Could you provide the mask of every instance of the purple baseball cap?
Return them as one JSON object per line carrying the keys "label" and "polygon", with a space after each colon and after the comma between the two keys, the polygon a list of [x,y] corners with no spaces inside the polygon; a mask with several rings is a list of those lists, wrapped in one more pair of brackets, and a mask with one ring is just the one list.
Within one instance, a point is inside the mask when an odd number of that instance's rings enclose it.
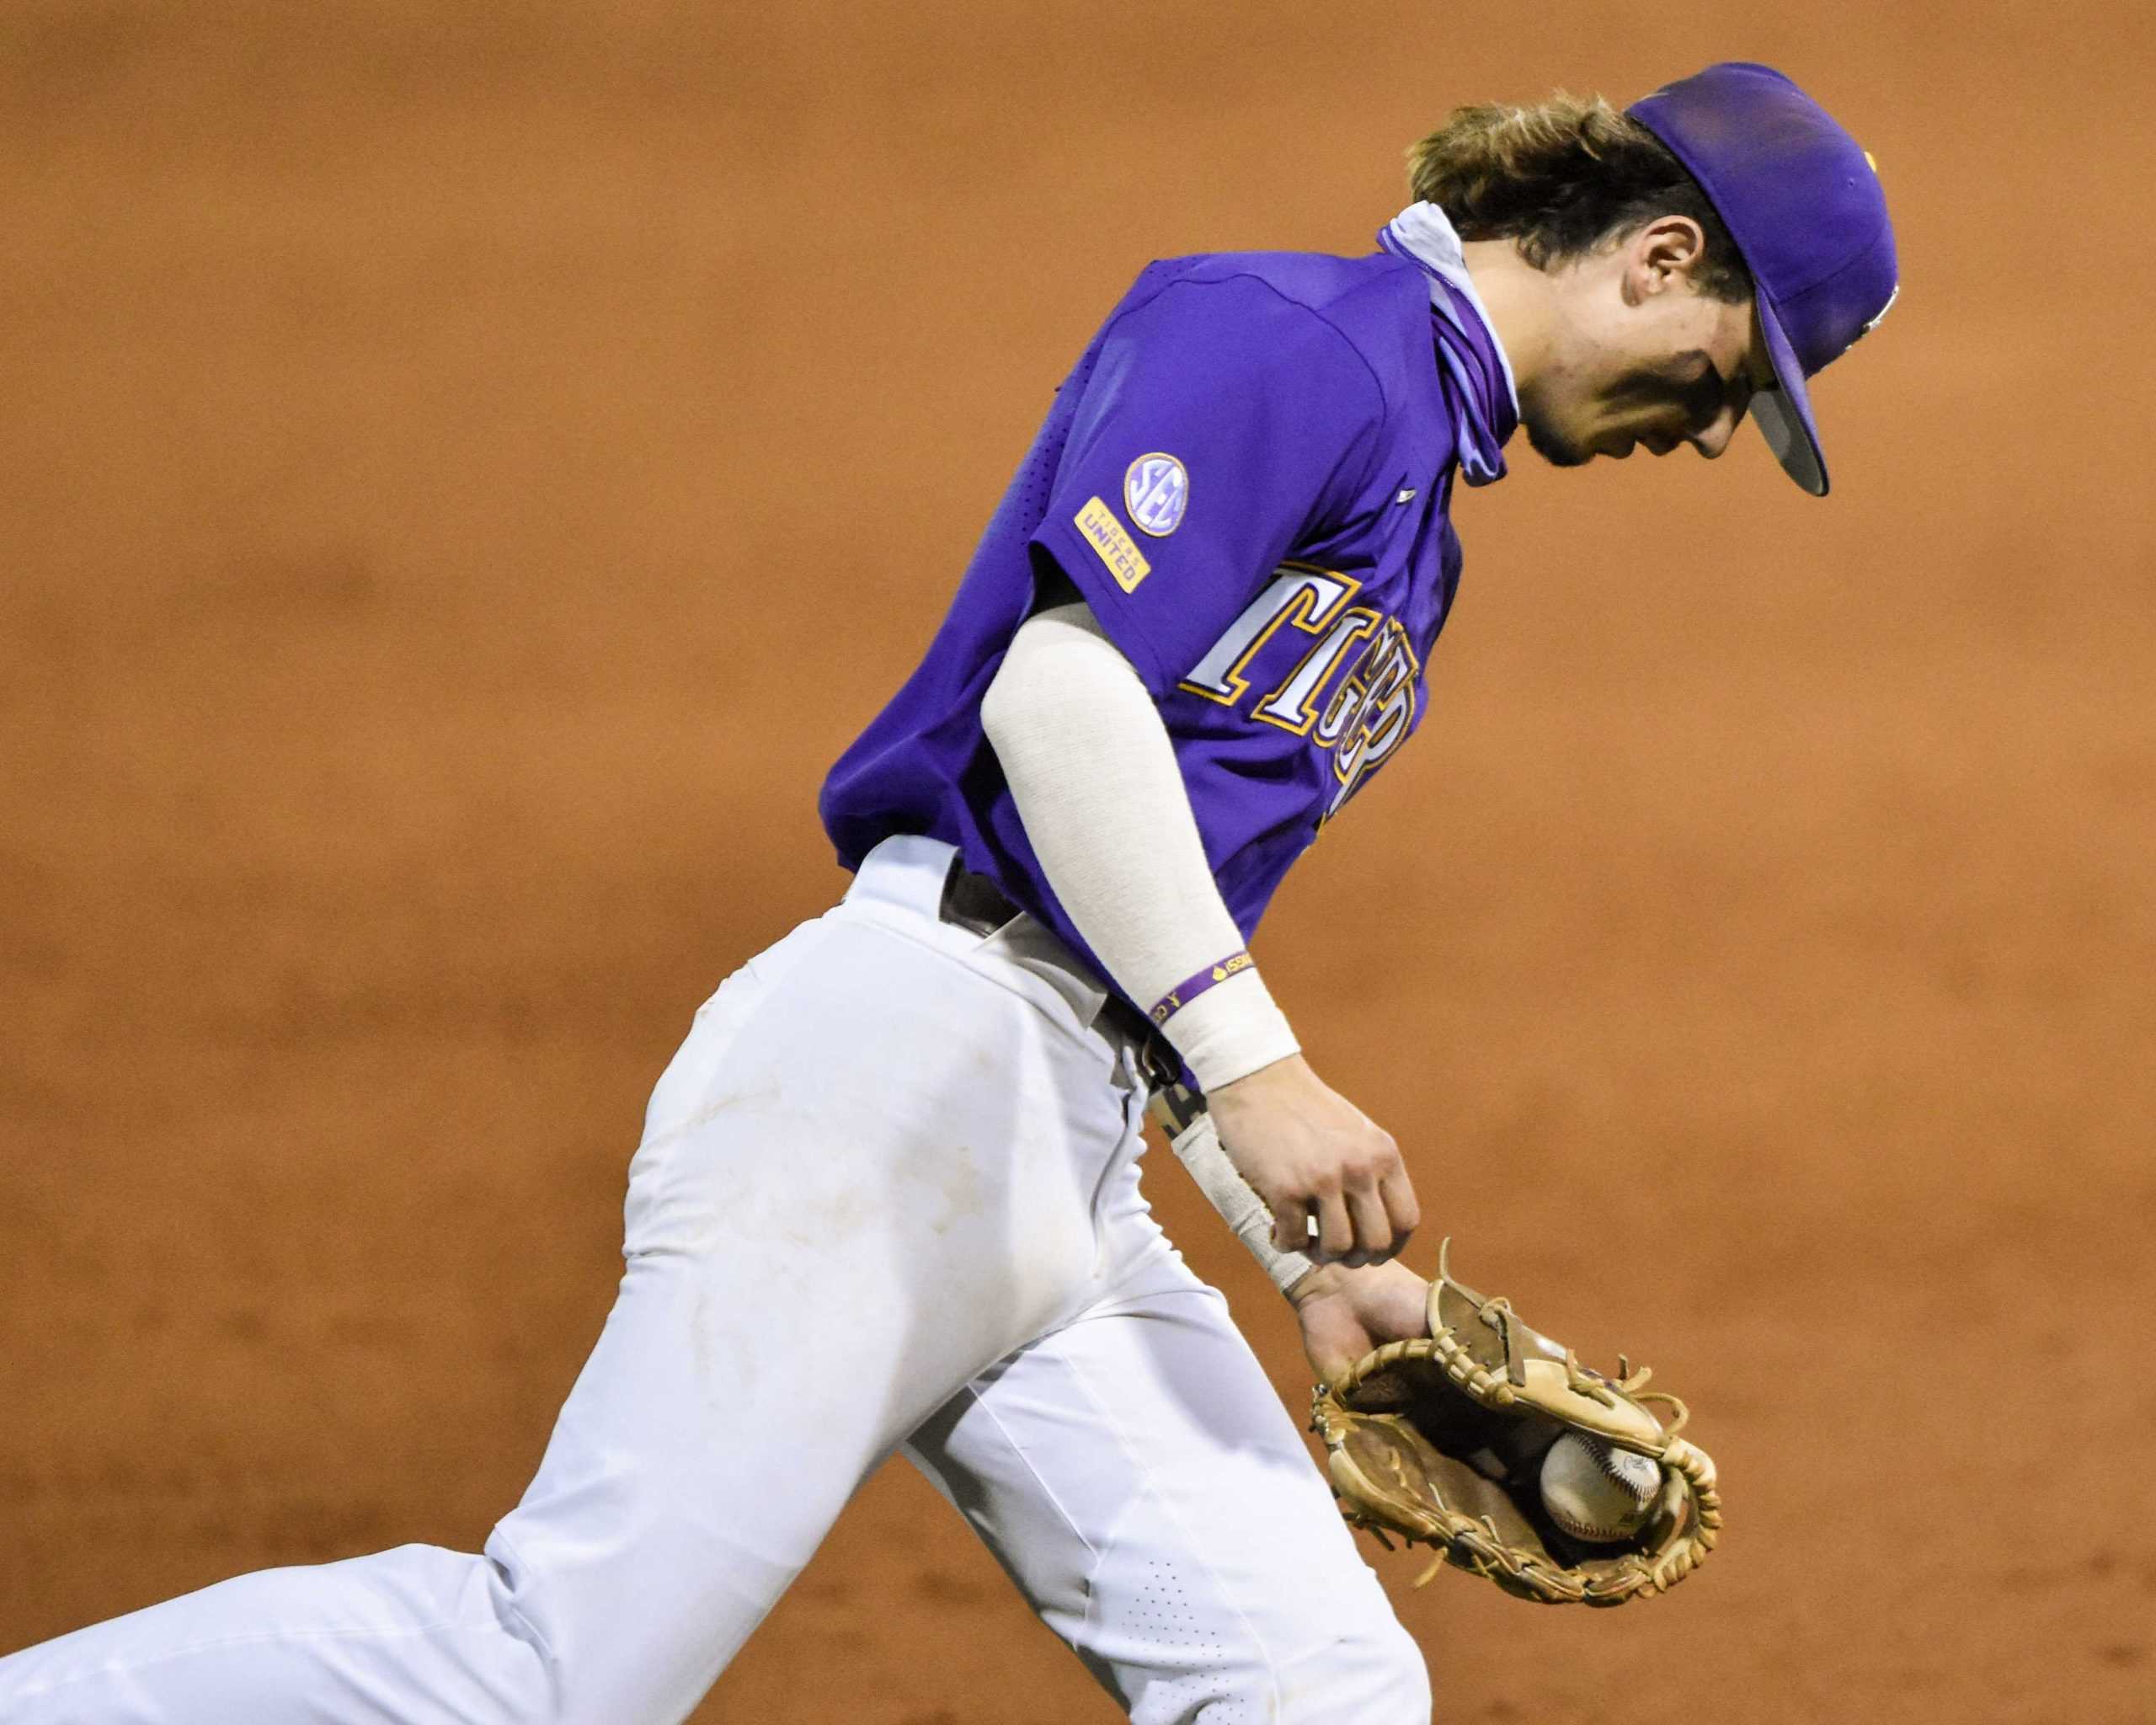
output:
{"label": "purple baseball cap", "polygon": [[1700,187],[1729,231],[1755,281],[1757,314],[1780,388],[1754,394],[1751,410],[1783,469],[1812,495],[1827,494],[1828,478],[1806,380],[1846,351],[1882,318],[1899,291],[1895,242],[1881,187],[1870,157],[1822,108],[1778,70],[1757,63],[1723,62],[1662,88],[1625,110],[1669,148]]}

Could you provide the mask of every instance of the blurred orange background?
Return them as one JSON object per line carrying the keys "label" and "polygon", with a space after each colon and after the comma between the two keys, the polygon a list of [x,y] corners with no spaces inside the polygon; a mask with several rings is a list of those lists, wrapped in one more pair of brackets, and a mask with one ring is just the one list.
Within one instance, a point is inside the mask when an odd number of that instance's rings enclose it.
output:
{"label": "blurred orange background", "polygon": [[[1497,8],[960,0],[939,7],[782,4],[14,0],[0,19],[0,1649],[249,1568],[422,1541],[472,1550],[520,1492],[612,1293],[624,1172],[647,1088],[719,978],[842,889],[813,811],[820,772],[910,667],[1060,375],[1135,270],[1154,255],[1259,245],[1358,252],[1405,199],[1400,150],[1460,102],[1572,88],[1627,99],[1719,57],[1779,63],[1875,152],[1899,224],[1906,291],[1879,332],[1818,386],[1836,494],[1805,499],[1747,432],[1729,457],[1555,473],[1518,448],[1512,480],[1459,500],[1469,563],[1421,739],[1311,854],[1273,910],[1260,949],[1321,1070],[1396,1131],[1463,1274],[1605,1363],[1623,1346],[1691,1401],[1730,1505],[1723,1552],[1670,1599],[1613,1614],[1545,1612],[1374,1552],[1431,1663],[1440,1720],[2145,1722],[2156,1710],[2155,1223],[2156,672],[2144,235],[2152,208],[2150,13],[2121,3]],[[900,1466],[878,1477],[697,1717],[908,1725],[1107,1721],[1116,1713],[926,1487]],[[1164,1155],[1148,1185],[1187,1255],[1224,1287],[1291,1403],[1306,1387],[1291,1322]]]}

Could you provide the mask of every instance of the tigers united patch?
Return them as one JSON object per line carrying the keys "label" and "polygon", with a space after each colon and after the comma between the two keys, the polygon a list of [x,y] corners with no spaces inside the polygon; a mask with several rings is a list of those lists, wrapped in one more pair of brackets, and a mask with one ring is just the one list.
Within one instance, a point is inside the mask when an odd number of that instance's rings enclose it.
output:
{"label": "tigers united patch", "polygon": [[1150,564],[1102,499],[1094,495],[1073,517],[1074,524],[1125,594],[1133,592],[1150,572]]}
{"label": "tigers united patch", "polygon": [[1189,482],[1182,462],[1171,455],[1154,451],[1138,457],[1126,471],[1124,493],[1127,514],[1141,531],[1156,538],[1171,535],[1182,521],[1188,497]]}

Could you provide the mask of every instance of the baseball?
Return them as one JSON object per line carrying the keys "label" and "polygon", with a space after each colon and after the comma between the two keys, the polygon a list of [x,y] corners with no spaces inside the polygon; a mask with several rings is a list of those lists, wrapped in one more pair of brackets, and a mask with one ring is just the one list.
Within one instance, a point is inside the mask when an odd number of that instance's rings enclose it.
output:
{"label": "baseball", "polygon": [[1545,1453],[1539,1481],[1544,1505],[1561,1529],[1576,1539],[1592,1543],[1609,1543],[1629,1539],[1645,1524],[1661,1486],[1661,1468],[1652,1459],[1578,1433],[1566,1433]]}

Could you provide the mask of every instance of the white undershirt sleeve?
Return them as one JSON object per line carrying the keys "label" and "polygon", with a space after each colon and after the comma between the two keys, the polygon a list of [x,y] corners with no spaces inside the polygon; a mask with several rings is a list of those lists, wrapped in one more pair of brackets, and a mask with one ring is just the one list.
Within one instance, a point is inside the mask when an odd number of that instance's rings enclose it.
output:
{"label": "white undershirt sleeve", "polygon": [[[1241,951],[1243,941],[1214,880],[1165,723],[1139,676],[1081,601],[1043,611],[1022,624],[982,702],[982,724],[1005,772],[1029,840],[1064,909],[1119,989],[1144,1011],[1196,975]],[[1208,988],[1167,1017],[1161,1028],[1205,1089],[1214,1089],[1299,1051],[1294,1034],[1253,966]]]}

